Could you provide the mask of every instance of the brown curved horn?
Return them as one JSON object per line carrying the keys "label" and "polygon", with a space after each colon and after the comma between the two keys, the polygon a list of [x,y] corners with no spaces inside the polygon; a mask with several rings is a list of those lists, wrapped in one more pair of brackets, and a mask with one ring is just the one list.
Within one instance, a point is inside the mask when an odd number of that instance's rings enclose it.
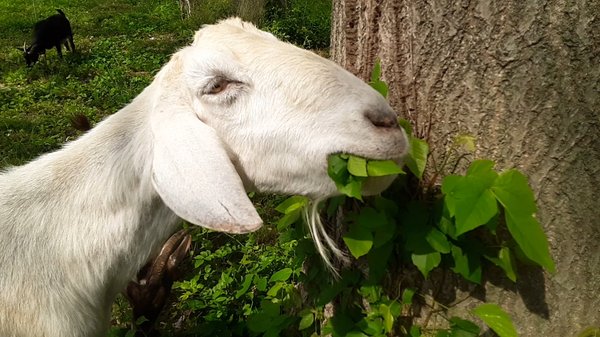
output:
{"label": "brown curved horn", "polygon": [[169,257],[167,264],[167,272],[172,278],[176,278],[176,269],[179,265],[187,256],[189,252],[191,246],[192,238],[190,234],[186,233],[185,237],[181,240],[179,245]]}
{"label": "brown curved horn", "polygon": [[[166,267],[170,257],[175,251],[179,249],[181,245],[187,241],[185,237],[189,236],[187,230],[180,230],[180,231],[171,236],[163,246],[157,258],[153,261],[151,266],[146,275],[147,283],[151,284],[162,278],[166,270]],[[191,244],[191,237],[187,245]]]}

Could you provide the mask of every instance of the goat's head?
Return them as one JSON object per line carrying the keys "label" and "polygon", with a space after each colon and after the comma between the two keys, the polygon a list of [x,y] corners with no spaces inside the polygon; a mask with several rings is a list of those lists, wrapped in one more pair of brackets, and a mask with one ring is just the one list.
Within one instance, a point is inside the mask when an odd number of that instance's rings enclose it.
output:
{"label": "goat's head", "polygon": [[[407,137],[396,122],[396,116],[384,98],[369,86],[334,63],[314,54],[278,40],[273,36],[237,19],[231,19],[199,30],[192,45],[178,52],[157,76],[151,120],[155,140],[154,149],[153,183],[165,203],[178,215],[193,223],[220,230],[239,233],[255,230],[262,223],[245,192],[252,190],[305,195],[315,199],[339,194],[327,173],[328,156],[335,153],[350,153],[369,158],[401,160],[408,148]],[[368,180],[363,192],[375,195],[390,185],[392,178],[387,177]]]}
{"label": "goat's head", "polygon": [[26,46],[25,42],[22,47],[16,49],[22,52],[26,62],[27,66],[29,67],[36,63],[39,59],[40,51],[39,53],[35,47],[34,49],[35,44],[29,47]]}

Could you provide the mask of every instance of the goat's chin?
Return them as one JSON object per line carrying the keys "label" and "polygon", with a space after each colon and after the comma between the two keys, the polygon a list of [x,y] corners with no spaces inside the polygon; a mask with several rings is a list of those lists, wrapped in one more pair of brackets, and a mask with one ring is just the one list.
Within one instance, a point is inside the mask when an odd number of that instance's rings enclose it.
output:
{"label": "goat's chin", "polygon": [[379,194],[385,190],[390,186],[397,176],[398,175],[391,175],[389,176],[375,177],[371,177],[367,178],[363,184],[362,193],[365,196],[370,196]]}
{"label": "goat's chin", "polygon": [[[390,176],[373,177],[369,177],[363,182],[362,191],[361,191],[363,196],[372,196],[377,195],[381,193],[391,186],[397,175],[388,175]],[[323,200],[342,195],[337,189],[334,184],[332,180],[328,177],[328,182],[322,186],[327,187],[331,186],[331,188],[320,190],[312,193],[308,193],[302,194],[313,200]]]}

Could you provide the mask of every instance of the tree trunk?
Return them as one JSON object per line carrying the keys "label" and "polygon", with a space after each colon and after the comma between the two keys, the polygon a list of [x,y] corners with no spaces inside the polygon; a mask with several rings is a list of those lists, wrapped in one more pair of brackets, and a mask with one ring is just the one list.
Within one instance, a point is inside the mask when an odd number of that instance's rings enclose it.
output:
{"label": "tree trunk", "polygon": [[237,5],[237,15],[243,19],[251,22],[255,24],[259,24],[264,17],[265,5],[268,0],[238,0]]}
{"label": "tree trunk", "polygon": [[[334,0],[331,55],[334,60],[363,79],[367,80],[376,58],[381,60],[384,79],[390,86],[389,100],[398,114],[415,122],[421,135],[425,135],[429,120],[433,124],[428,138],[435,158],[444,154],[446,139],[463,132],[477,137],[476,157],[496,160],[498,169],[517,167],[528,175],[540,208],[537,215],[548,235],[557,272],[551,275],[534,268],[521,268],[521,278],[515,285],[492,279],[486,282],[481,299],[499,304],[511,314],[522,336],[572,336],[590,326],[600,326],[600,203],[599,199],[600,179],[600,6],[599,0],[501,1],[464,1]],[[472,298],[457,307],[472,308],[478,301]],[[445,288],[454,287],[453,282],[446,282]]]}

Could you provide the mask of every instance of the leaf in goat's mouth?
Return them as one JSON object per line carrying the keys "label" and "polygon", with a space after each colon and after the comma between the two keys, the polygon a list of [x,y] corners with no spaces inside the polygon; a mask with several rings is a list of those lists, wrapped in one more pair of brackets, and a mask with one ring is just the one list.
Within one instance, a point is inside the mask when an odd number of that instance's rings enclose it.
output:
{"label": "leaf in goat's mouth", "polygon": [[367,177],[377,177],[404,173],[401,167],[392,160],[371,160],[357,156],[348,154],[334,154],[329,156],[328,161],[328,174],[335,183],[340,193],[357,199],[362,200],[362,184]]}

